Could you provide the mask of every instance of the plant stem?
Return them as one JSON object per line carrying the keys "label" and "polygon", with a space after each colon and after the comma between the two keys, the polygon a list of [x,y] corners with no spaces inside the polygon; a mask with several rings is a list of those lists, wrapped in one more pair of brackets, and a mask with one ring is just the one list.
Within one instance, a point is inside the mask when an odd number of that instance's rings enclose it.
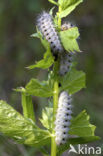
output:
{"label": "plant stem", "polygon": [[59,14],[60,14],[62,10],[60,6],[59,5],[58,15],[57,13],[58,17],[58,28],[61,29],[61,18],[59,18]]}
{"label": "plant stem", "polygon": [[58,73],[57,75],[58,67],[58,62],[59,61],[55,62],[54,69],[54,78],[55,76],[54,86],[53,101],[53,129],[52,133],[53,135],[51,139],[51,156],[56,156],[56,146],[55,137],[55,133],[54,129],[55,125],[54,126],[55,117],[58,105],[58,96],[59,92],[58,83]]}
{"label": "plant stem", "polygon": [[[58,82],[58,74],[59,64],[59,60],[57,60],[54,65],[54,80],[55,78],[54,82],[54,86],[53,101],[53,123],[54,123],[55,119],[56,112],[58,107],[58,101],[59,89],[58,85],[59,87]],[[53,132],[52,131],[53,137],[51,139],[51,156],[56,156],[56,148],[57,150],[55,139],[55,133],[54,129],[55,125],[53,124]],[[61,28],[61,18],[60,20],[59,15],[61,11],[61,7],[59,5],[59,9],[57,14],[58,16],[58,28],[62,29]]]}
{"label": "plant stem", "polygon": [[29,95],[25,95],[27,94],[23,92],[22,95],[22,103],[23,113],[24,117],[29,118],[33,120],[35,123],[35,117],[33,108],[32,97]]}

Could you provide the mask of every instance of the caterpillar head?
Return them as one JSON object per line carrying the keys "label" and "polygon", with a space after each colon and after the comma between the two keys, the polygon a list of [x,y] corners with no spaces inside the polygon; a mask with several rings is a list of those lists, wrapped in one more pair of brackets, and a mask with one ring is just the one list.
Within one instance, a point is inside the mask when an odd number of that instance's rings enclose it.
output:
{"label": "caterpillar head", "polygon": [[69,23],[65,23],[61,26],[61,30],[64,31],[69,29],[70,28],[74,27],[74,25],[72,23],[68,22]]}

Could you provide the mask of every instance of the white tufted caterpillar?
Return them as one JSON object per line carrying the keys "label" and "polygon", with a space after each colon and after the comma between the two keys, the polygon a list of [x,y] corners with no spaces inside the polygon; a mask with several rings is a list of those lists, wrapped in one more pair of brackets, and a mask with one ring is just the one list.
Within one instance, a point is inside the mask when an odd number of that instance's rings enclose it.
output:
{"label": "white tufted caterpillar", "polygon": [[65,91],[61,92],[61,93],[59,97],[58,107],[56,116],[55,127],[55,136],[56,136],[55,140],[57,145],[65,144],[69,136],[69,134],[68,133],[70,128],[69,127],[71,123],[70,121],[72,117],[71,114],[72,114],[71,107],[72,109],[71,102],[72,100],[70,95],[67,95],[69,94]]}
{"label": "white tufted caterpillar", "polygon": [[52,16],[48,13],[47,12],[43,12],[42,14],[38,16],[37,22],[37,26],[38,28],[49,43],[50,43],[51,49],[53,53],[53,55],[60,53],[63,51],[63,47],[62,46],[57,32],[55,28]]}

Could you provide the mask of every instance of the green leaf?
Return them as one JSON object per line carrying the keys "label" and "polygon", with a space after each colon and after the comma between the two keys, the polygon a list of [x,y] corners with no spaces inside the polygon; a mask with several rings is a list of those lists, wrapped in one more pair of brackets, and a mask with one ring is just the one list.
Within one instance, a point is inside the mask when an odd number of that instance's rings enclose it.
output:
{"label": "green leaf", "polygon": [[73,138],[69,138],[68,142],[66,144],[62,145],[61,146],[57,148],[57,156],[60,156],[64,151],[69,150],[70,146],[71,145],[69,144],[74,145],[78,144],[76,145],[81,144],[85,144],[96,141],[100,140],[100,137],[96,136],[90,136],[88,137],[83,137]]}
{"label": "green leaf", "polygon": [[32,33],[34,34],[30,35],[30,37],[36,38],[40,38],[39,34],[37,33]]}
{"label": "green leaf", "polygon": [[46,69],[50,67],[54,62],[54,59],[50,49],[50,45],[48,41],[44,38],[43,37],[40,31],[37,29],[37,33],[32,34],[31,37],[36,37],[40,39],[42,44],[43,44],[44,48],[47,50],[45,54],[44,53],[44,58],[36,63],[37,64],[32,65],[26,68],[30,69],[39,68]]}
{"label": "green leaf", "polygon": [[54,59],[50,50],[49,48],[44,55],[44,58],[36,63],[37,64],[32,65],[26,68],[32,69],[37,68],[39,68],[46,69],[50,67],[54,62]]}
{"label": "green leaf", "polygon": [[56,7],[52,7],[49,12],[50,15],[53,16],[53,12],[55,8]]}
{"label": "green leaf", "polygon": [[39,32],[38,31],[40,38],[42,44],[46,50],[50,49],[50,45],[48,41],[44,38],[43,37],[41,33]]}
{"label": "green leaf", "polygon": [[90,124],[89,120],[89,116],[87,114],[85,110],[83,111],[75,118],[71,121],[71,124],[69,134],[74,136],[74,135],[78,137],[70,138],[69,138],[68,142],[66,144],[59,147],[58,146],[58,150],[57,155],[59,155],[66,150],[69,149],[71,143],[72,145],[77,144],[83,144],[98,140],[101,139],[97,136],[95,136],[94,132],[96,127],[94,125]]}
{"label": "green leaf", "polygon": [[53,4],[57,5],[58,7],[58,3],[56,1],[52,0],[47,0]]}
{"label": "green leaf", "polygon": [[28,119],[25,118],[9,105],[4,101],[0,101],[0,132],[12,138],[19,143],[28,145],[33,146],[42,146],[48,143],[49,143],[50,139],[50,135],[48,131],[47,130],[43,130],[36,126],[34,122],[32,120]]}
{"label": "green leaf", "polygon": [[33,107],[32,98],[31,96],[26,94],[27,93],[22,92],[22,101],[23,113],[24,117],[26,117],[32,119],[35,123],[35,118],[34,111]]}
{"label": "green leaf", "polygon": [[49,130],[49,131],[53,129],[52,128],[53,122],[52,124],[53,120],[53,108],[45,107],[47,108],[43,109],[42,114],[42,118],[40,120],[43,126]]}
{"label": "green leaf", "polygon": [[75,51],[80,52],[80,50],[76,39],[79,37],[79,32],[77,27],[73,27],[69,29],[64,31],[61,31],[60,34],[61,41],[66,51],[71,52]]}
{"label": "green leaf", "polygon": [[17,87],[16,89],[12,89],[17,92],[26,93],[26,92],[25,88],[21,87]]}
{"label": "green leaf", "polygon": [[44,97],[49,97],[53,95],[53,88],[52,90],[51,86],[49,86],[48,82],[45,81],[41,82],[36,79],[31,79],[30,81],[26,86],[26,92],[31,95],[35,96]]}
{"label": "green leaf", "polygon": [[37,28],[37,33],[32,34],[31,37],[34,37],[35,39],[35,37],[40,39],[42,44],[46,50],[50,49],[50,45],[48,41],[44,38],[43,37],[43,36],[39,30]]}
{"label": "green leaf", "polygon": [[60,5],[62,9],[66,9],[68,7],[72,5],[76,6],[80,4],[79,3],[83,2],[83,0],[58,0],[58,4]]}
{"label": "green leaf", "polygon": [[69,134],[74,135],[76,135],[81,137],[85,137],[88,136],[86,137],[93,136],[94,136],[94,132],[96,127],[93,125],[89,123],[89,117],[90,119],[89,114],[88,116],[85,110],[81,112],[77,117],[72,120],[70,128]]}
{"label": "green leaf", "polygon": [[85,73],[81,71],[77,71],[76,69],[71,69],[70,72],[67,73],[61,80],[61,86],[62,84],[61,90],[66,90],[70,93],[68,94],[73,94],[79,91],[80,89],[85,88]]}
{"label": "green leaf", "polygon": [[40,149],[39,147],[39,151],[44,155],[42,156],[50,156],[48,151],[46,151],[48,150],[43,147],[41,147]]}
{"label": "green leaf", "polygon": [[71,13],[76,7],[77,6],[82,2],[84,1],[82,0],[59,0],[58,2],[60,6],[62,11],[60,12],[59,17],[61,18],[65,17]]}

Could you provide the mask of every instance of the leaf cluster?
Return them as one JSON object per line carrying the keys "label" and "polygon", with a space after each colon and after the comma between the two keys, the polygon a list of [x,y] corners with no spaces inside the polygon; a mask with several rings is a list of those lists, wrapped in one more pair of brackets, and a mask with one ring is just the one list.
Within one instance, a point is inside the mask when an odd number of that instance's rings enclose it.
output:
{"label": "leaf cluster", "polygon": [[[50,144],[50,140],[52,136],[52,130],[53,108],[49,107],[46,107],[42,112],[42,117],[40,120],[45,129],[41,129],[37,126],[35,122],[29,118],[26,118],[24,117],[9,105],[4,101],[1,100],[0,103],[0,132],[1,132],[8,136],[12,138],[17,142],[21,144],[25,144],[31,146],[35,146],[40,147],[47,144]],[[84,110],[76,117],[72,119],[70,130],[69,134],[72,136],[73,135],[77,136],[73,138],[70,138],[66,144],[61,146],[62,147],[58,147],[57,154],[59,155],[63,152],[69,148],[70,144],[82,144],[97,140],[100,138],[96,136],[94,136],[95,126],[90,124],[89,120],[89,116],[87,114],[85,110]]]}

